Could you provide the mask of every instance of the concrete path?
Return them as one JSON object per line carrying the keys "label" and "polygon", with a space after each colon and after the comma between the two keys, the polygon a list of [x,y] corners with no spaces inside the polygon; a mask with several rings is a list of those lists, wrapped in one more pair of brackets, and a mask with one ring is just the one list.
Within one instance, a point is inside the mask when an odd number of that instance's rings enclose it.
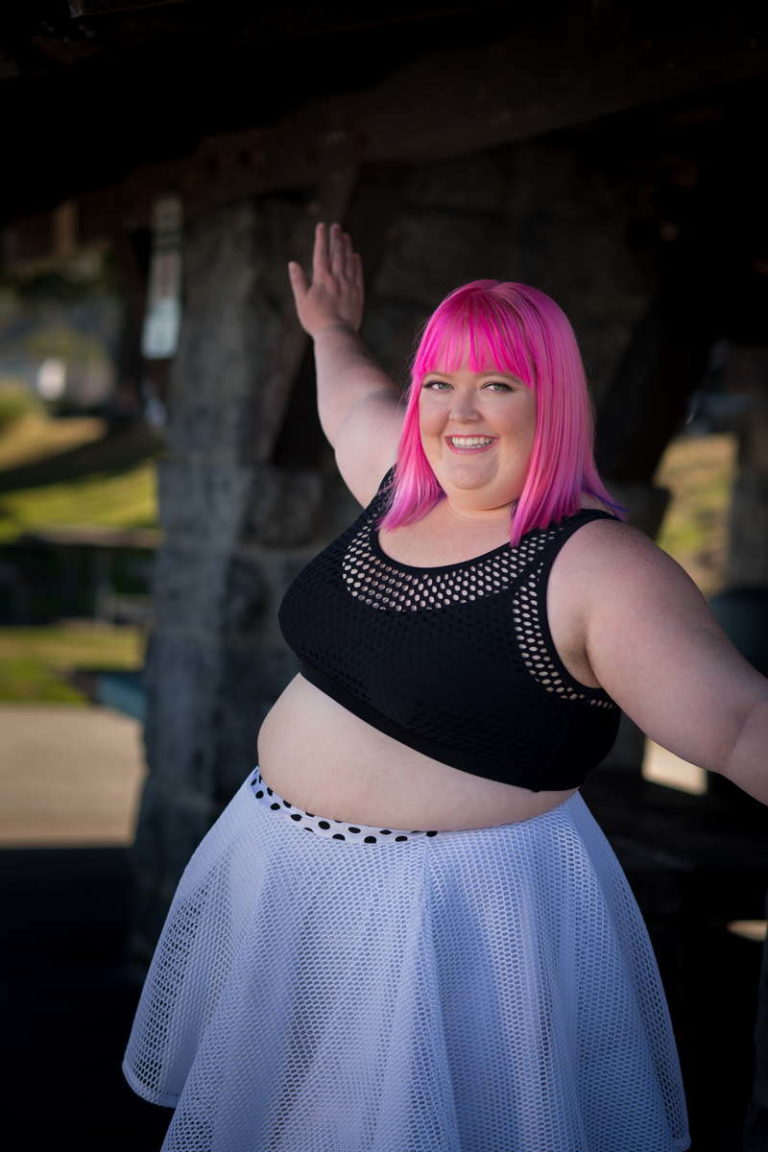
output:
{"label": "concrete path", "polygon": [[145,767],[141,725],[136,720],[100,705],[81,708],[64,705],[0,705],[0,847],[102,847],[127,846],[132,842]]}

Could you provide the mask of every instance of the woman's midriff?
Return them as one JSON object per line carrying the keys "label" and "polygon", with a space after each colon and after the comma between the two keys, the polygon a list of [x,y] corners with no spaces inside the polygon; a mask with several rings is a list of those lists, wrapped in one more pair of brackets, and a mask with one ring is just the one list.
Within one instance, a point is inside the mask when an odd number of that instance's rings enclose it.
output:
{"label": "woman's midriff", "polygon": [[477,776],[445,765],[406,746],[370,726],[297,674],[271,708],[259,730],[257,756],[262,777],[279,795],[305,811],[343,821],[400,828],[450,830],[485,827],[526,820],[560,805],[579,789],[537,792]]}

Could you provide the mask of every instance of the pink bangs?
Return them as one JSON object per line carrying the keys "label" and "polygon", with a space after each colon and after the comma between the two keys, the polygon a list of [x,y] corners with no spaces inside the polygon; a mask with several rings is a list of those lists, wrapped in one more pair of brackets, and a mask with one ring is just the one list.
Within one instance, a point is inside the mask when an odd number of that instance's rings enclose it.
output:
{"label": "pink bangs", "polygon": [[419,403],[423,379],[430,372],[454,372],[466,367],[474,373],[493,369],[512,374],[535,390],[536,397],[536,430],[526,482],[510,521],[510,542],[514,547],[526,532],[573,514],[580,508],[582,491],[604,502],[621,519],[626,519],[626,509],[613,500],[599,477],[594,463],[594,413],[576,340],[571,325],[558,305],[541,290],[517,283],[480,280],[461,286],[444,299],[424,326],[411,366],[411,378],[388,510],[379,521],[388,530],[419,520],[445,496],[424,453],[419,428]]}
{"label": "pink bangs", "polygon": [[[421,382],[429,372],[453,372],[465,367],[474,372],[492,369],[511,373],[526,383],[532,383],[533,366],[527,350],[519,339],[510,339],[509,327],[510,317],[492,292],[495,281],[478,281],[455,291],[444,302],[445,312],[438,317],[437,313],[427,325],[413,361],[412,376]],[[474,287],[488,288],[483,294],[467,290]]]}

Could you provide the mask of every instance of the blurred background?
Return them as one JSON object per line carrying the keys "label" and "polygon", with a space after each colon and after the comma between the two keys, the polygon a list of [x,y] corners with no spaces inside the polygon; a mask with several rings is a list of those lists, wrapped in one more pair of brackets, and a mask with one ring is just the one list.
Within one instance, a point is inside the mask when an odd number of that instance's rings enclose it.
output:
{"label": "blurred background", "polygon": [[[132,1096],[118,1068],[143,974],[183,864],[255,761],[258,725],[297,668],[276,627],[276,608],[291,577],[358,514],[317,422],[311,346],[295,319],[286,272],[288,259],[309,263],[315,221],[341,221],[363,256],[368,297],[363,339],[403,387],[417,329],[447,291],[472,278],[520,279],[549,291],[572,319],[584,356],[597,418],[597,462],[606,483],[640,527],[689,572],[737,648],[768,675],[768,400],[766,184],[762,161],[768,66],[763,6],[734,3],[715,14],[695,5],[576,0],[524,6],[497,3],[263,8],[176,0],[29,0],[7,6],[0,21],[0,83],[6,114],[0,217],[0,880],[6,908],[5,1044],[27,1145],[45,1147],[64,1130],[76,1132],[80,1149],[159,1149],[169,1114]],[[618,743],[582,791],[620,858],[649,926],[667,991],[688,1095],[694,1152],[768,1151],[768,963],[766,959],[767,809],[731,785],[655,746],[624,716]],[[37,1108],[43,1071],[47,1108]]]}

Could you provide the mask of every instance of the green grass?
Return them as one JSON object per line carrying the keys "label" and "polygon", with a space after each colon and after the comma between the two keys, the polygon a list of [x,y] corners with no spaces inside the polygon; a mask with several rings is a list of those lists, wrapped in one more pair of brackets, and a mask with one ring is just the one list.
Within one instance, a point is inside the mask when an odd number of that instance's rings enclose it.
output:
{"label": "green grass", "polygon": [[[68,672],[104,668],[131,670],[143,667],[144,632],[140,629],[86,621],[38,627],[0,627],[0,702],[57,703],[87,707],[90,699],[68,680]],[[11,541],[24,532],[63,526],[125,528],[158,526],[155,463],[147,459],[129,470],[94,475],[58,483],[0,494],[0,543]],[[101,437],[104,422],[95,419],[57,420],[30,413],[0,434],[0,467],[14,467]]]}
{"label": "green grass", "polygon": [[100,526],[114,528],[157,527],[156,471],[154,463],[150,459],[125,472],[96,474],[70,481],[0,494],[0,542],[12,540],[23,532],[53,526]]}
{"label": "green grass", "polygon": [[5,433],[28,418],[44,419],[46,415],[43,402],[36,394],[24,386],[0,377],[0,432]]}
{"label": "green grass", "polygon": [[690,439],[680,438],[669,444],[654,478],[654,483],[670,490],[671,498],[657,541],[658,545],[675,558],[694,580],[704,595],[709,597],[720,591],[724,583],[728,543],[727,521],[733,483],[737,465],[737,442],[734,434],[723,433]]}
{"label": "green grass", "polygon": [[[94,473],[85,477],[0,494],[0,543],[12,540],[24,532],[53,527],[92,527],[123,528],[158,527],[155,462],[150,459],[142,461],[132,468],[113,472]],[[105,430],[104,421],[94,418],[55,419],[33,410],[0,431],[0,468],[11,468],[37,461],[101,438]]]}
{"label": "green grass", "polygon": [[84,706],[89,704],[89,699],[69,682],[66,674],[76,669],[82,670],[106,668],[125,670],[141,669],[144,659],[144,634],[141,629],[84,621],[37,627],[0,627],[0,702],[61,703]]}
{"label": "green grass", "polygon": [[2,389],[0,389],[0,468],[6,469],[40,460],[100,439],[106,431],[106,421],[97,417],[81,417],[51,418],[44,412],[28,412],[11,424],[4,424],[2,417]]}

